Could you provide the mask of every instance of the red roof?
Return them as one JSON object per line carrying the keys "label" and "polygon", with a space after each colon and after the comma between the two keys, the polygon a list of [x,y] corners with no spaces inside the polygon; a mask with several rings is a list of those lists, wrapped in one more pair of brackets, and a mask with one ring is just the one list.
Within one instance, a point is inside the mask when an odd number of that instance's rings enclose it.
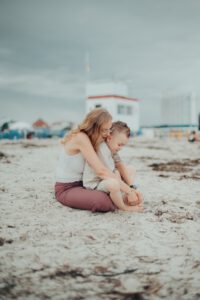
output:
{"label": "red roof", "polygon": [[46,122],[41,119],[39,119],[32,124],[34,128],[35,127],[44,128],[48,128],[49,126]]}
{"label": "red roof", "polygon": [[113,98],[122,100],[137,101],[135,102],[139,101],[138,99],[134,98],[127,97],[118,95],[103,95],[99,96],[90,96],[87,98],[88,100],[103,99]]}

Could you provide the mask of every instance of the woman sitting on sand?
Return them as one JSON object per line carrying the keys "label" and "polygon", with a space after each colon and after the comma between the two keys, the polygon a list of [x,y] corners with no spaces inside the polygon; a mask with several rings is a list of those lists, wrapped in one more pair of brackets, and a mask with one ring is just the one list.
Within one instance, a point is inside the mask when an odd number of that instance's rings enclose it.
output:
{"label": "woman sitting on sand", "polygon": [[[85,162],[86,161],[100,178],[104,179],[108,178],[112,178],[119,181],[124,193],[130,195],[141,202],[141,197],[140,193],[129,186],[131,184],[128,180],[129,177],[126,168],[122,166],[120,169],[121,176],[127,180],[128,184],[121,180],[120,180],[118,176],[105,167],[98,157],[95,151],[96,151],[100,143],[109,135],[112,124],[112,118],[108,111],[104,109],[98,108],[88,113],[84,120],[77,128],[72,130],[62,141],[63,148],[60,155],[56,172],[55,196],[58,201],[64,205],[74,208],[95,211],[100,211],[105,212],[110,211],[114,211],[116,207],[107,194],[101,191],[89,189],[85,189],[83,186],[82,179]],[[125,204],[124,211],[135,211],[135,207]]]}

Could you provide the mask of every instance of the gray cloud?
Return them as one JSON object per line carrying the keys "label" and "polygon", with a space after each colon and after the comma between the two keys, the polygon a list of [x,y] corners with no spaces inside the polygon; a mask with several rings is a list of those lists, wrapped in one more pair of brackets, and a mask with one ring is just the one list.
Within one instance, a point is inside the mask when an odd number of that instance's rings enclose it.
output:
{"label": "gray cloud", "polygon": [[[89,53],[91,69],[90,79],[112,79],[127,82],[133,97],[141,98],[141,119],[143,124],[155,124],[161,121],[159,112],[160,98],[165,91],[186,92],[194,91],[200,94],[200,88],[198,80],[200,76],[200,39],[198,30],[200,25],[200,1],[192,0],[139,0],[115,0],[103,1],[91,0],[41,1],[37,0],[33,1],[22,0],[14,1],[1,0],[0,5],[0,100],[1,108],[0,117],[7,115],[18,117],[23,116],[22,111],[19,115],[17,107],[23,105],[25,118],[33,119],[37,117],[37,110],[34,106],[38,103],[50,112],[43,114],[50,120],[58,118],[62,115],[64,110],[72,112],[67,116],[78,119],[84,113],[85,83],[87,78],[85,70],[86,53]],[[24,103],[32,108],[31,113]],[[157,108],[152,111],[152,106]],[[48,98],[48,108],[46,105]]]}

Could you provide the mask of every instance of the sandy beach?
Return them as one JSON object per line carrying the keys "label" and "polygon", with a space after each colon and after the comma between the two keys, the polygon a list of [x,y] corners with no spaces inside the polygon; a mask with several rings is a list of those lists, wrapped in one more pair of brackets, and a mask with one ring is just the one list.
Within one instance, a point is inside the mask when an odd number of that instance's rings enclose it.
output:
{"label": "sandy beach", "polygon": [[0,299],[52,299],[56,300],[77,299],[147,299],[194,300],[200,299],[200,161],[200,143],[191,144],[184,140],[179,141],[174,139],[145,139],[141,137],[137,137],[121,152],[121,156],[126,163],[134,166],[137,171],[136,182],[144,196],[144,213],[130,213],[119,211],[112,213],[93,213],[86,211],[76,210],[63,206],[54,199],[54,172],[59,151],[58,140],[0,141],[0,204],[1,208],[0,235]]}

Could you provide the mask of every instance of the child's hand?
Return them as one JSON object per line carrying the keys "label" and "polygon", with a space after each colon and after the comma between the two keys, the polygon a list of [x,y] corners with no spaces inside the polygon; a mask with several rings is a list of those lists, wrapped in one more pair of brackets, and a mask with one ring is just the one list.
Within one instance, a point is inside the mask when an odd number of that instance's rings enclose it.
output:
{"label": "child's hand", "polygon": [[143,198],[142,194],[139,190],[135,190],[136,193],[138,198],[139,204],[139,205],[142,204],[143,200]]}
{"label": "child's hand", "polygon": [[141,205],[142,203],[142,196],[140,192],[136,190],[132,190],[130,193],[125,196],[125,203],[126,203],[131,206]]}

